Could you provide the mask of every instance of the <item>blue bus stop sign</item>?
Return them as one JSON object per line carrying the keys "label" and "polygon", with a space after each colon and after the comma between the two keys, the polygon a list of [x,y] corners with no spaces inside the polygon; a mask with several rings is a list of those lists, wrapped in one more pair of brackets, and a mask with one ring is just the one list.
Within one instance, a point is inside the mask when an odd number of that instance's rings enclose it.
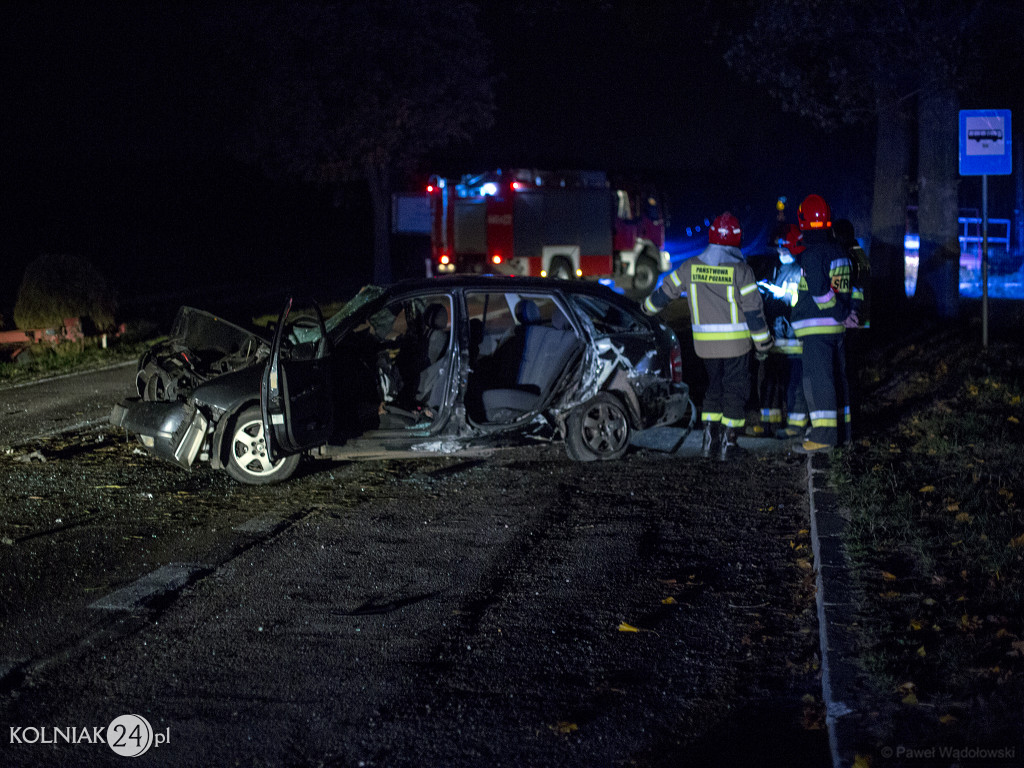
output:
{"label": "blue bus stop sign", "polygon": [[1009,175],[1012,171],[1011,110],[960,110],[959,115],[959,172],[961,176],[980,175]]}

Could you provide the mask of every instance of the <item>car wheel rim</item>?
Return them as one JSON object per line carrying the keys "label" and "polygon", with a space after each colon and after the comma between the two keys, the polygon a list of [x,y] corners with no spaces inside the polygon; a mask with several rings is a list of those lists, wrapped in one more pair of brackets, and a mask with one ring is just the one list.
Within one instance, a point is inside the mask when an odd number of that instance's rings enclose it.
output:
{"label": "car wheel rim", "polygon": [[609,405],[602,403],[590,409],[583,420],[582,427],[583,439],[588,448],[595,454],[602,455],[616,452],[624,446],[628,437],[628,426],[624,415],[620,410]]}
{"label": "car wheel rim", "polygon": [[232,458],[238,467],[249,474],[263,476],[272,474],[280,469],[286,461],[284,457],[275,462],[270,462],[267,443],[264,432],[262,421],[258,420],[252,420],[236,428],[232,441]]}

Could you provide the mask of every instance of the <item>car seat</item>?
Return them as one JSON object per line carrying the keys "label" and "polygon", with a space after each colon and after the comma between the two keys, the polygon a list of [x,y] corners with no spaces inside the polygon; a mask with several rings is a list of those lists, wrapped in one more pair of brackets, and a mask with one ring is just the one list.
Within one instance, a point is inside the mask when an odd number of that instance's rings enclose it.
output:
{"label": "car seat", "polygon": [[582,345],[567,319],[559,310],[555,315],[560,327],[544,324],[536,303],[529,299],[521,299],[515,307],[515,315],[519,323],[511,343],[513,350],[519,350],[518,360],[512,360],[516,372],[513,380],[502,386],[483,390],[482,401],[486,422],[507,422],[538,409],[548,396],[553,385]]}

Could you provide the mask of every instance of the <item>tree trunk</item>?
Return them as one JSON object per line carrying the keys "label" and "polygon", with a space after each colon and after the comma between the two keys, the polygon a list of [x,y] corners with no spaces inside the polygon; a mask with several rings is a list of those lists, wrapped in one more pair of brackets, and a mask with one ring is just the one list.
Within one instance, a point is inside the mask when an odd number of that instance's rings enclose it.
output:
{"label": "tree trunk", "polygon": [[944,319],[955,318],[959,312],[959,266],[960,262],[958,186],[959,182],[958,157],[958,100],[954,89],[949,83],[941,82],[920,96],[918,127],[919,134],[918,165],[919,200],[918,219],[920,240],[918,281],[914,301],[922,313]]}
{"label": "tree trunk", "polygon": [[872,325],[886,327],[902,316],[906,308],[904,239],[906,232],[906,213],[910,159],[910,118],[897,100],[890,97],[879,100],[877,112],[878,117],[869,255],[871,269]]}
{"label": "tree trunk", "polygon": [[386,285],[392,282],[392,271],[390,241],[391,217],[390,172],[385,164],[368,160],[363,164],[372,204],[373,216],[374,256],[373,283],[377,285]]}

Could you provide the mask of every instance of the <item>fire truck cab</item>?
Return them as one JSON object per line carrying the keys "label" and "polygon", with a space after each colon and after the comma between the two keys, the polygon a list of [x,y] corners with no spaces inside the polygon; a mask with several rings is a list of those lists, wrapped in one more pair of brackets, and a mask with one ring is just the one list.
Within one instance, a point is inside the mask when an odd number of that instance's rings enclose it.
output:
{"label": "fire truck cab", "polygon": [[614,188],[603,171],[575,171],[547,172],[525,168],[463,176],[458,182],[434,176],[427,187],[431,225],[432,262],[435,273],[490,273],[561,278],[625,278],[635,291],[651,291],[661,273],[671,269],[669,254],[664,249],[665,223],[660,201],[652,189],[639,186]]}

